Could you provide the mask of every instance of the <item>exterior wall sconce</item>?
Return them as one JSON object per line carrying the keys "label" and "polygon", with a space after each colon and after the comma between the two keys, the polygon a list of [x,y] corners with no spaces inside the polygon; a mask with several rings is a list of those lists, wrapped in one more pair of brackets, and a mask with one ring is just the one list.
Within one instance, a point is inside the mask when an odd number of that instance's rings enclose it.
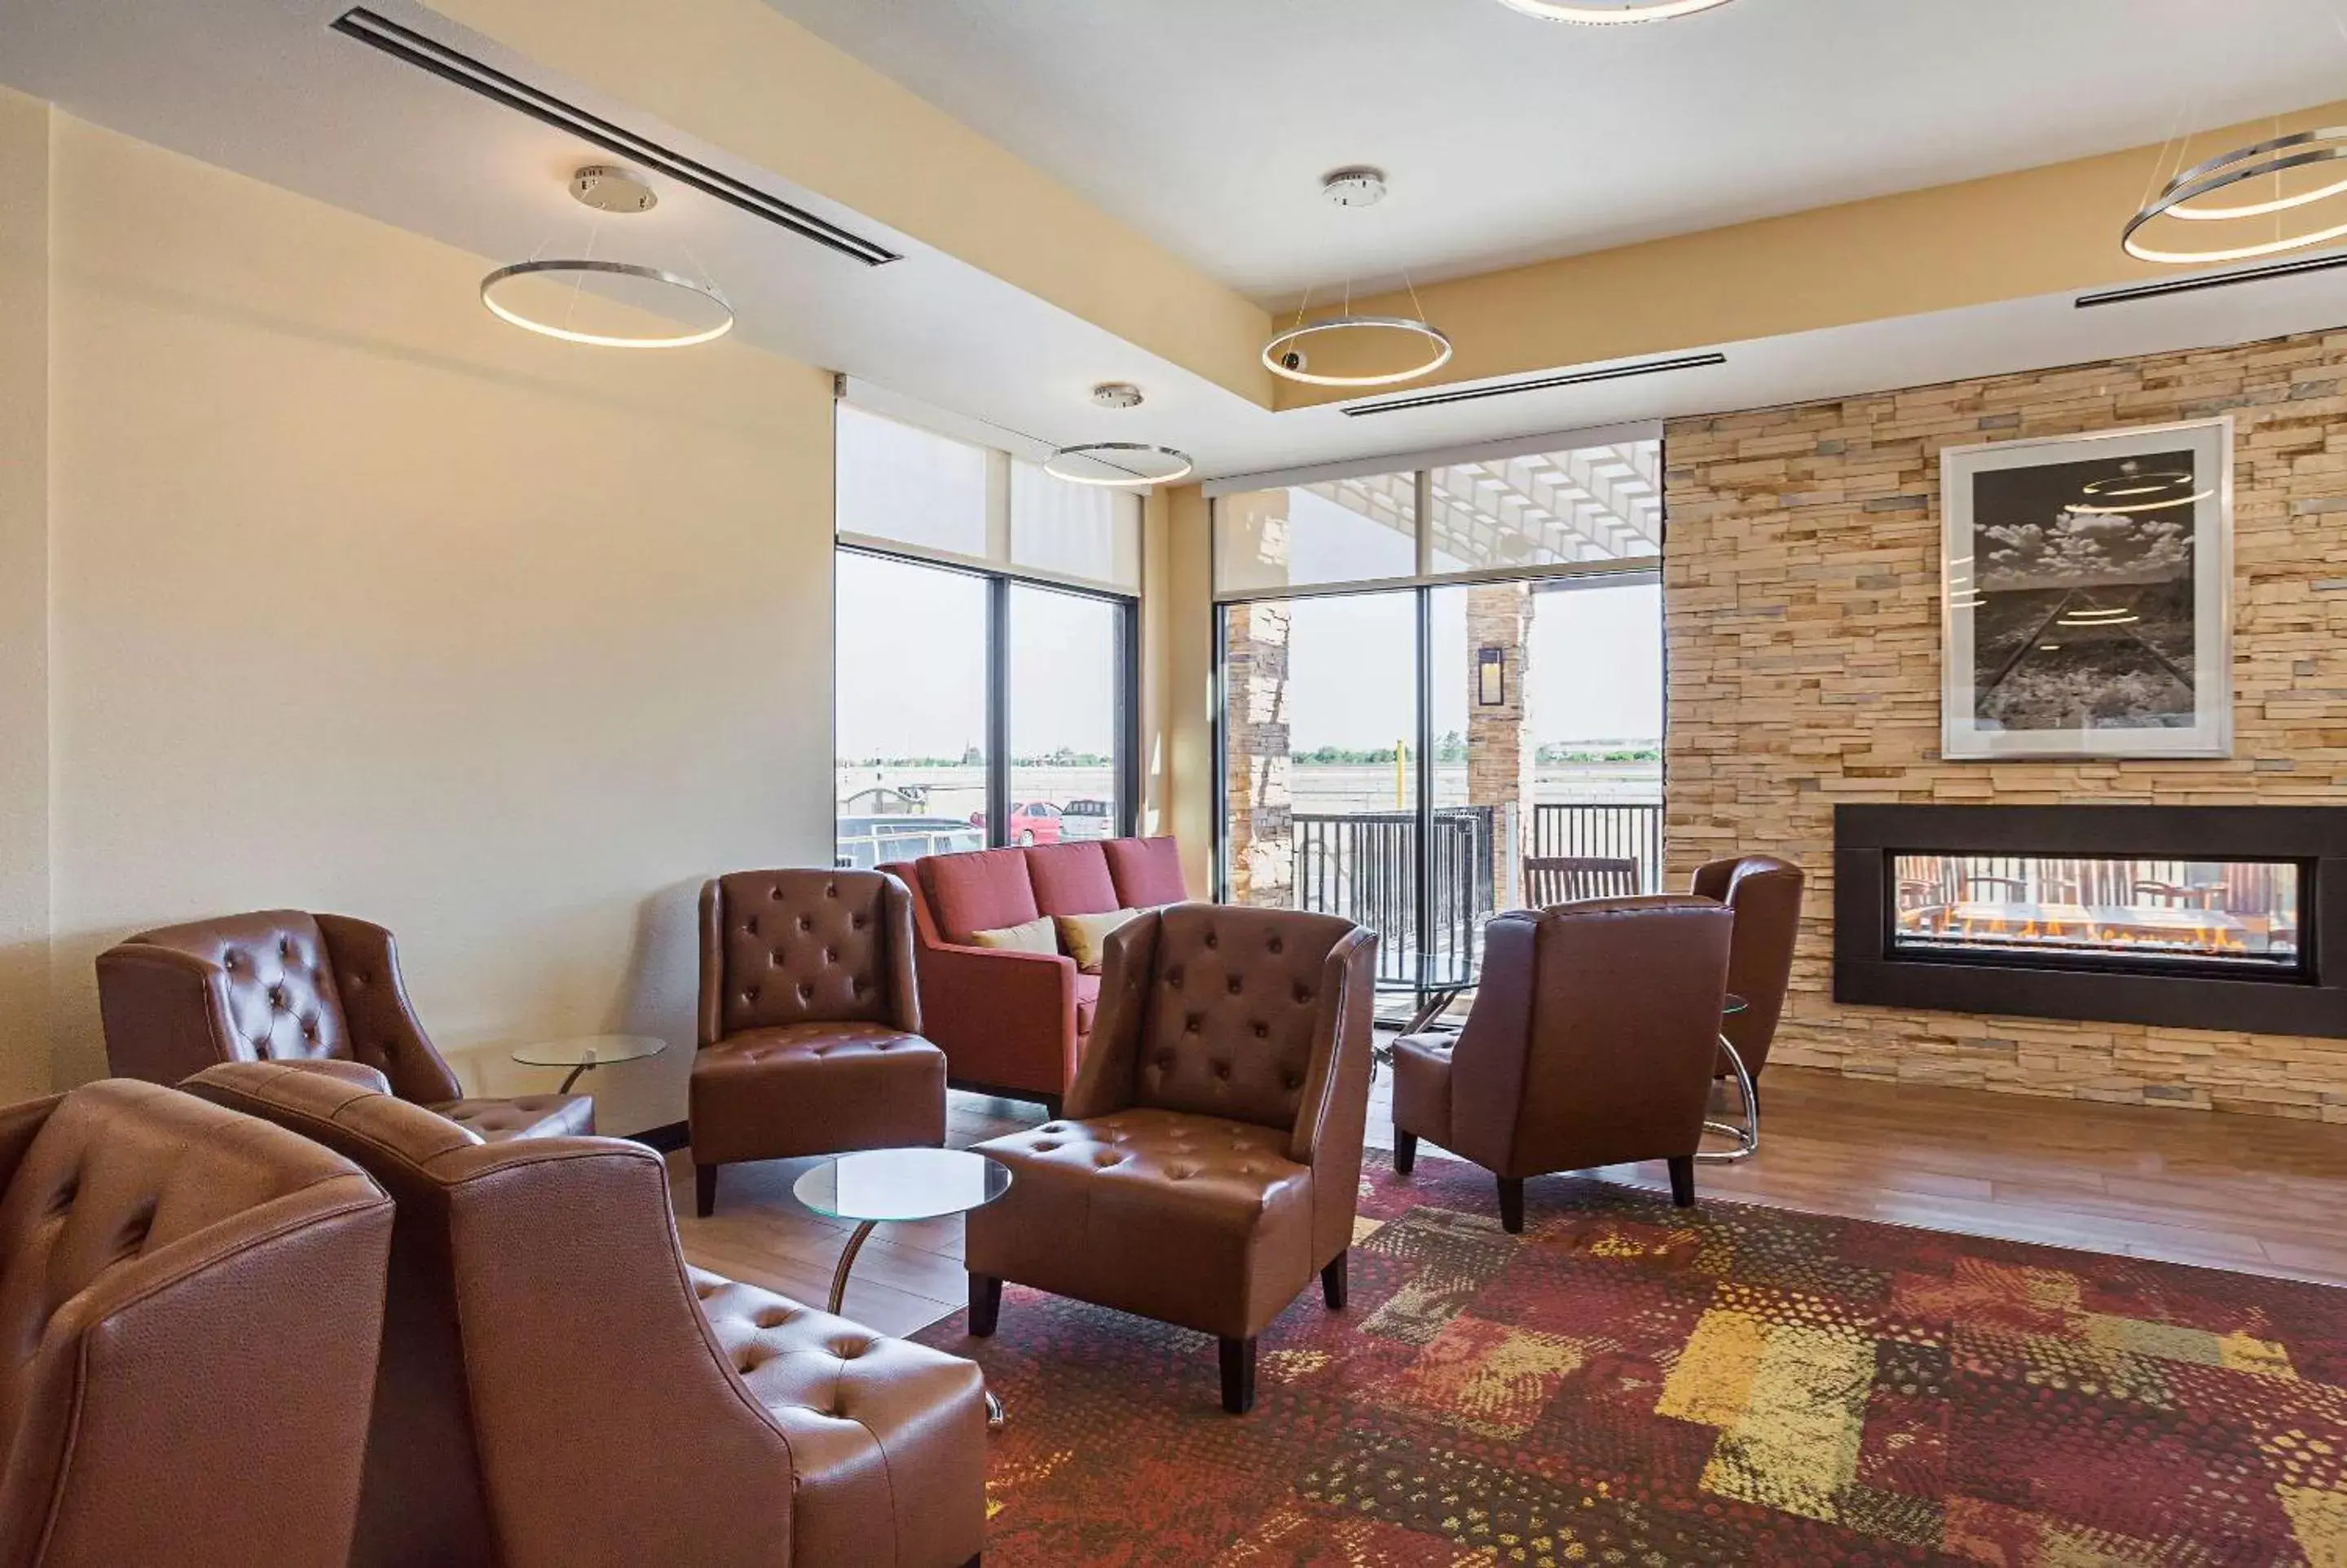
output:
{"label": "exterior wall sconce", "polygon": [[1495,645],[1479,648],[1477,658],[1477,703],[1484,707],[1503,707],[1508,702],[1505,650]]}

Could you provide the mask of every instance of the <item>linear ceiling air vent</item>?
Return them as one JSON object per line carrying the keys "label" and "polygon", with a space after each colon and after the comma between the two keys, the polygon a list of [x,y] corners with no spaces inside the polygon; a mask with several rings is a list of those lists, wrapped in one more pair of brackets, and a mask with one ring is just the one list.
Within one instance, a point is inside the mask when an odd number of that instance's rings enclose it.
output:
{"label": "linear ceiling air vent", "polygon": [[345,12],[332,24],[333,30],[405,63],[428,72],[503,107],[576,136],[596,147],[661,174],[835,251],[876,267],[902,259],[899,253],[545,92],[495,68],[362,7]]}
{"label": "linear ceiling air vent", "polygon": [[2225,272],[2128,286],[2081,295],[2075,300],[2075,308],[2086,309],[2287,278],[2347,267],[2347,252],[2296,260]]}
{"label": "linear ceiling air vent", "polygon": [[1348,416],[1361,416],[1451,405],[1526,393],[1727,364],[1727,356],[1717,352],[1532,377],[1478,387],[1438,391],[1347,405],[1341,410]]}

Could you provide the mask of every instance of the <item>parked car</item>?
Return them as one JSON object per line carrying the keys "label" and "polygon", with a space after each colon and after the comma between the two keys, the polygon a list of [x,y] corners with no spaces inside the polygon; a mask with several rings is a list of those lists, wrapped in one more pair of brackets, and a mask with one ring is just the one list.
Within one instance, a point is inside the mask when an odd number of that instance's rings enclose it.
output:
{"label": "parked car", "polygon": [[1061,815],[1061,836],[1062,841],[1102,840],[1114,836],[1113,805],[1111,801],[1091,798],[1070,800]]}
{"label": "parked car", "polygon": [[[1048,803],[1014,803],[1010,809],[1008,826],[1008,842],[1022,846],[1059,843],[1062,836],[1061,808]],[[982,830],[985,825],[985,813],[972,813],[969,819],[969,825]]]}
{"label": "parked car", "polygon": [[835,822],[835,866],[842,868],[871,869],[887,863],[982,848],[984,834],[951,818],[899,815],[842,815]]}

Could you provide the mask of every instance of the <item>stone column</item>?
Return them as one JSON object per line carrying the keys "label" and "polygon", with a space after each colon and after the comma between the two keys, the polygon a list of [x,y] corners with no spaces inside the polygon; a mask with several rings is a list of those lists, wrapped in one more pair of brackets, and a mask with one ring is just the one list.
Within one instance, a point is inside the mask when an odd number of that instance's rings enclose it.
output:
{"label": "stone column", "polygon": [[[1493,875],[1496,903],[1502,908],[1522,902],[1518,885],[1522,859],[1530,848],[1537,748],[1527,740],[1525,698],[1530,671],[1529,635],[1537,599],[1526,583],[1513,582],[1471,586],[1467,608],[1469,804],[1494,808]],[[1481,650],[1500,649],[1504,663],[1504,703],[1492,707],[1481,702]]]}
{"label": "stone column", "polygon": [[1233,902],[1261,907],[1288,907],[1293,903],[1295,851],[1289,727],[1286,709],[1291,609],[1283,601],[1232,605],[1225,612],[1226,797],[1230,854],[1230,895]]}

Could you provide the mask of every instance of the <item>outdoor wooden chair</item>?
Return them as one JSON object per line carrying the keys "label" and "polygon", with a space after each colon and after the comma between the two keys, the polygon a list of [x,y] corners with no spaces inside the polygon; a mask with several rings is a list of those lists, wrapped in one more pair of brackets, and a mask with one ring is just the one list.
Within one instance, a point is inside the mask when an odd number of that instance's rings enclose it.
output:
{"label": "outdoor wooden chair", "polygon": [[1530,857],[1524,862],[1526,903],[1530,907],[1543,909],[1569,903],[1637,896],[1640,891],[1640,867],[1635,859],[1599,857]]}

